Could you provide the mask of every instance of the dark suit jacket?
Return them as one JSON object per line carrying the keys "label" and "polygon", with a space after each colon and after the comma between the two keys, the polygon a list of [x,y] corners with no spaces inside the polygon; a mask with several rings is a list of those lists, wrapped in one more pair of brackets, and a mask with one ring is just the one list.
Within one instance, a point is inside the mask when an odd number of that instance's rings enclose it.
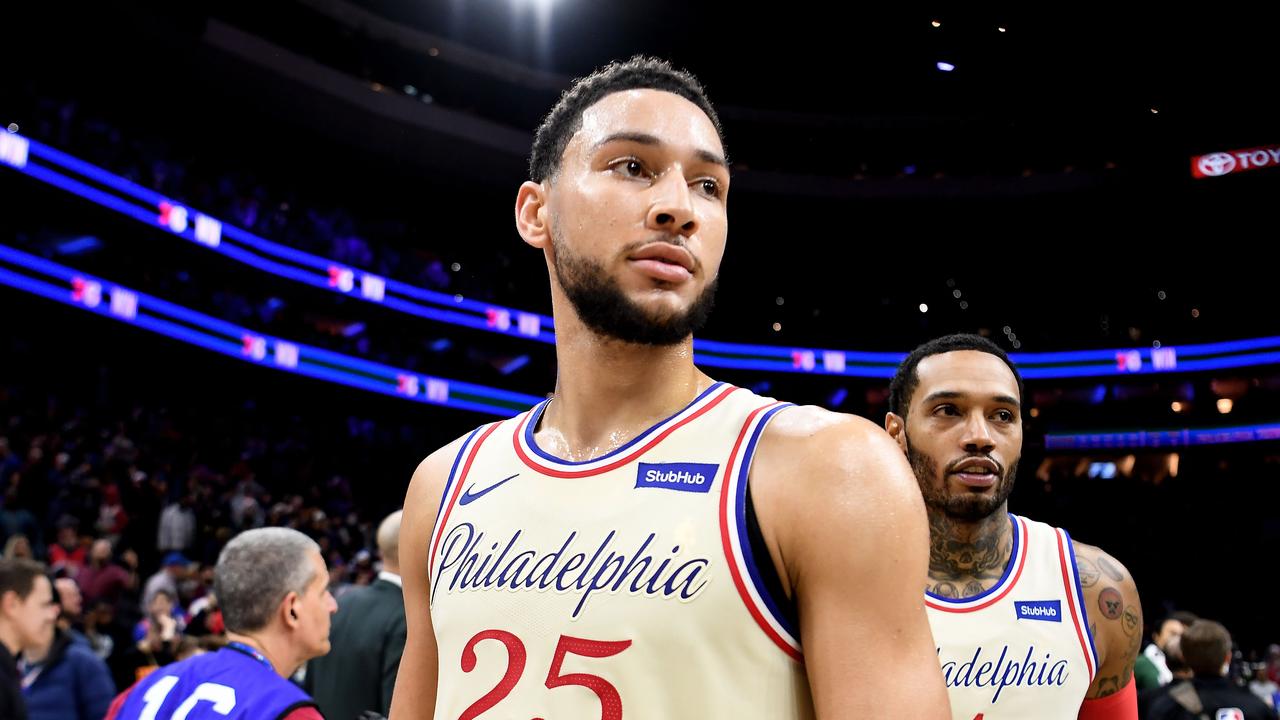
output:
{"label": "dark suit jacket", "polygon": [[0,642],[0,720],[26,720],[28,716],[15,659],[6,646]]}
{"label": "dark suit jacket", "polygon": [[388,716],[397,673],[406,638],[406,623],[402,588],[389,581],[381,579],[366,587],[353,589],[340,597],[338,610],[333,618],[330,635],[331,649],[327,655],[313,660],[308,664],[304,686],[316,702],[327,720],[352,720],[368,709]]}
{"label": "dark suit jacket", "polygon": [[[1225,708],[1232,708],[1240,710],[1246,720],[1275,720],[1277,714],[1259,698],[1247,690],[1234,686],[1224,677],[1207,678],[1197,677],[1191,681],[1203,708],[1203,715],[1211,719],[1219,717],[1218,711]],[[1171,691],[1163,696],[1153,700],[1146,716],[1147,720],[1195,720],[1196,716],[1186,710],[1177,701]]]}

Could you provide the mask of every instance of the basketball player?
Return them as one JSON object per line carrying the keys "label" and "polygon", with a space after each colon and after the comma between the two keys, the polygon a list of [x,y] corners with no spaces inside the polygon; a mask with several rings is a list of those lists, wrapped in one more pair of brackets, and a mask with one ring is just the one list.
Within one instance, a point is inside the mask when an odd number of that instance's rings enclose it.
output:
{"label": "basketball player", "polygon": [[307,660],[329,652],[330,615],[338,608],[327,588],[329,576],[317,543],[294,529],[272,527],[245,531],[232,539],[223,549],[215,567],[215,590],[227,628],[228,646],[214,653],[200,655],[157,669],[118,697],[104,720],[153,720],[223,718],[234,720],[322,720],[322,716],[309,696],[288,680]]}
{"label": "basketball player", "polygon": [[577,81],[546,117],[534,140],[530,180],[519,189],[514,213],[521,237],[544,254],[550,277],[559,369],[554,397],[515,418],[482,426],[427,458],[414,475],[404,506],[402,553],[408,636],[391,710],[392,720],[482,718],[765,718],[946,717],[946,698],[917,583],[926,570],[927,529],[921,499],[901,453],[879,428],[853,417],[779,403],[707,377],[693,364],[691,336],[708,314],[726,240],[729,175],[717,117],[695,78],[658,60],[635,58]]}
{"label": "basketball player", "polygon": [[1089,720],[1137,720],[1133,667],[1141,644],[1142,612],[1135,584],[1122,564],[1098,548],[1074,542],[1065,531],[1006,512],[1022,446],[1022,380],[1003,350],[982,337],[955,334],[928,342],[909,354],[892,381],[885,427],[907,454],[925,499],[931,534],[926,605],[955,720],[1019,718],[1083,718]]}

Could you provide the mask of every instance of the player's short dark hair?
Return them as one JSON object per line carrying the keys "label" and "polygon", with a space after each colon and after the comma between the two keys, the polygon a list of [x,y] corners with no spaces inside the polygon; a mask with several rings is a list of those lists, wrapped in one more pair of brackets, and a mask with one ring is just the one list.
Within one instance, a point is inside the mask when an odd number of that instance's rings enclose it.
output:
{"label": "player's short dark hair", "polygon": [[635,89],[653,89],[672,93],[683,97],[698,106],[712,122],[723,145],[724,135],[718,116],[699,81],[691,74],[657,58],[637,55],[624,62],[612,62],[583,78],[577,79],[559,99],[536,130],[529,163],[529,178],[537,182],[553,179],[559,169],[564,150],[573,134],[580,128],[583,114],[588,108],[610,94]]}
{"label": "player's short dark hair", "polygon": [[890,384],[889,411],[905,419],[914,393],[919,383],[917,367],[925,358],[935,355],[959,351],[975,351],[988,353],[1002,360],[1009,368],[1017,381],[1019,400],[1024,396],[1024,388],[1022,376],[1005,351],[988,339],[972,334],[953,334],[931,340],[914,349],[900,364]]}

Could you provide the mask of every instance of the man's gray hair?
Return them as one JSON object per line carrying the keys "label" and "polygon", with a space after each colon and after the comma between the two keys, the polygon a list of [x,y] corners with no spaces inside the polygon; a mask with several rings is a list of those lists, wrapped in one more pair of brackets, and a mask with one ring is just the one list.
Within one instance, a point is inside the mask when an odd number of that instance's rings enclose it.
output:
{"label": "man's gray hair", "polygon": [[319,544],[294,528],[267,527],[244,531],[229,541],[220,554],[215,570],[214,586],[226,629],[232,632],[253,632],[266,627],[285,596],[291,591],[302,595],[317,573],[308,558],[310,551],[320,552]]}
{"label": "man's gray hair", "polygon": [[399,569],[399,544],[402,514],[402,510],[398,510],[386,517],[378,527],[376,535],[376,543],[383,558],[384,564],[388,563],[395,568]]}

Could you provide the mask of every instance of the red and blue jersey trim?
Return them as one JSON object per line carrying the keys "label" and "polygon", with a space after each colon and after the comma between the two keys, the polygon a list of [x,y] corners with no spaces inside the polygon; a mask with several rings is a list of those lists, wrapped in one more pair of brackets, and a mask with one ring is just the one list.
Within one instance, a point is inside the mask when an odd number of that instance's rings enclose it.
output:
{"label": "red and blue jersey trim", "polygon": [[[478,428],[470,434],[459,450],[452,467],[442,495],[435,525],[433,529],[428,568],[430,573],[434,572],[436,556],[443,532],[447,525],[449,516],[465,483],[466,478],[482,444],[497,428],[502,423],[498,422]],[[460,462],[463,465],[459,473]],[[464,455],[466,460],[462,462]]]}
{"label": "red and blue jersey trim", "polygon": [[1096,675],[1098,666],[1096,647],[1092,631],[1088,623],[1086,607],[1080,583],[1078,569],[1075,559],[1074,546],[1066,530],[1056,529],[1058,550],[1064,588],[1068,602],[1068,606],[1089,672],[1090,684]]}
{"label": "red and blue jersey trim", "polygon": [[512,440],[516,455],[528,467],[546,476],[570,479],[594,476],[622,467],[638,459],[675,431],[702,416],[718,405],[739,388],[725,383],[715,383],[704,391],[681,411],[654,425],[621,447],[603,456],[586,461],[566,461],[539,449],[534,439],[534,430],[549,401],[545,401],[526,413],[517,425]]}
{"label": "red and blue jersey trim", "polygon": [[763,430],[776,413],[792,405],[776,402],[756,409],[748,417],[734,444],[724,471],[720,502],[720,521],[721,537],[727,563],[734,585],[751,616],[770,639],[787,655],[798,662],[804,662],[797,629],[779,610],[779,598],[772,597],[759,573],[758,562],[772,562],[771,557],[755,558],[752,553],[746,527],[745,506],[752,457]]}
{"label": "red and blue jersey trim", "polygon": [[978,595],[961,599],[945,598],[926,591],[925,606],[935,610],[951,613],[968,613],[984,609],[1000,601],[1015,587],[1025,567],[1028,546],[1027,527],[1024,519],[1010,514],[1013,534],[1013,544],[1009,562],[999,582],[991,588]]}

